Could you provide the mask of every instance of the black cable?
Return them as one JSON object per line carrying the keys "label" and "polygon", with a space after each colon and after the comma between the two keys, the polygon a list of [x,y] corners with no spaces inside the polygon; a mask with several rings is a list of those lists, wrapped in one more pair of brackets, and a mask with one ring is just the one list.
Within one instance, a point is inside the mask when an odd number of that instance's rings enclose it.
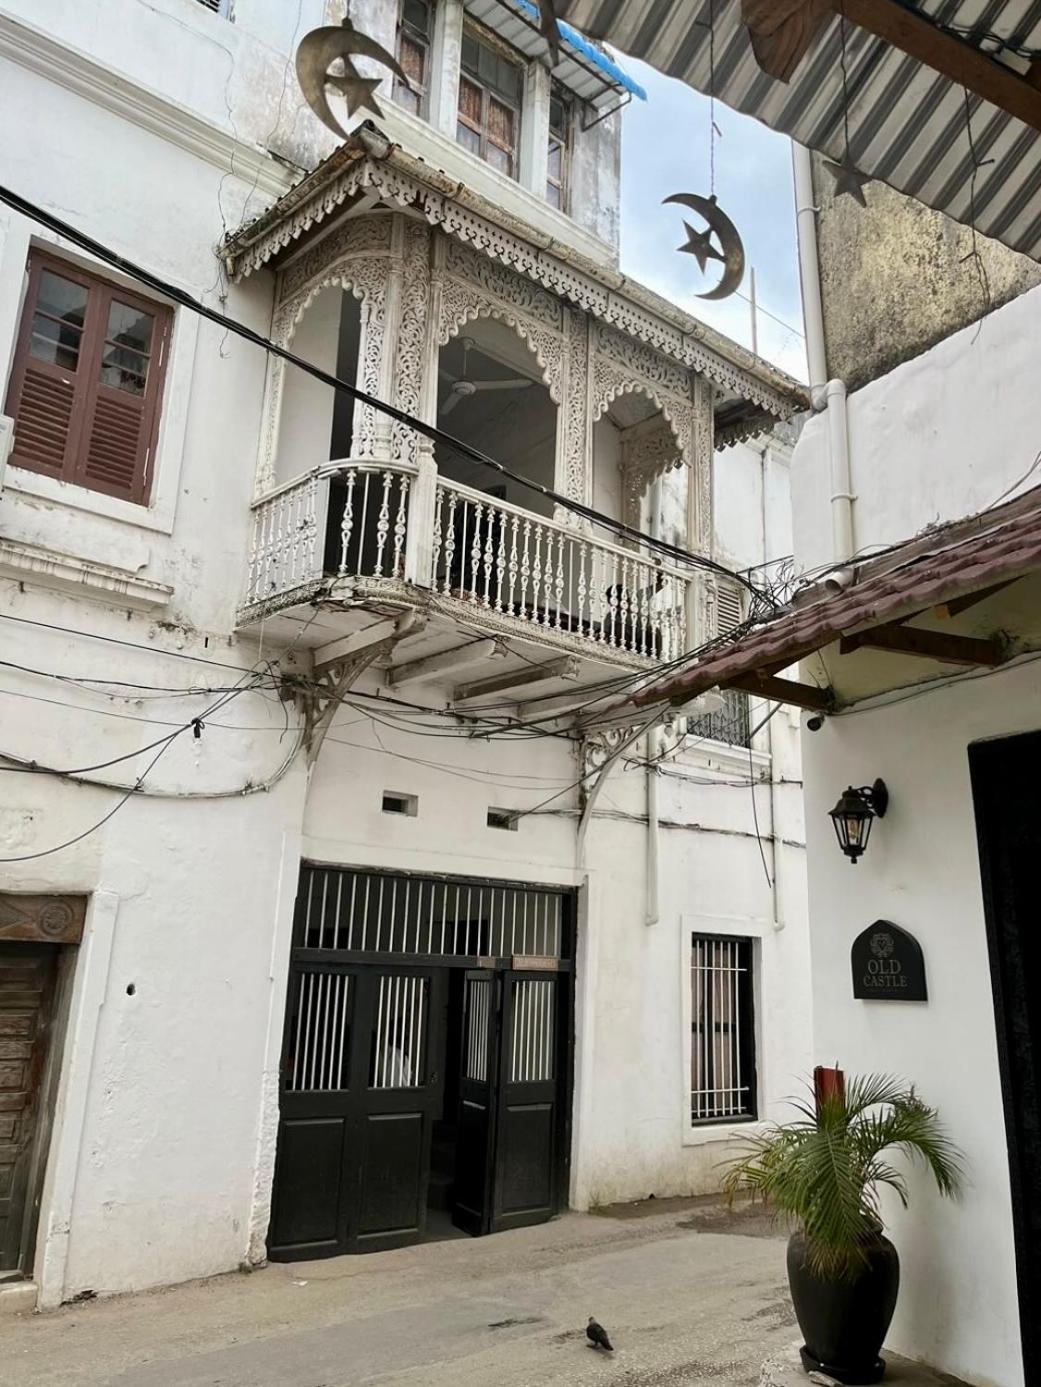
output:
{"label": "black cable", "polygon": [[646,536],[642,532],[514,472],[471,445],[320,368],[236,320],[202,303],[186,292],[149,271],[0,184],[0,202],[40,224],[157,293],[296,367],[334,390],[350,395],[354,400],[383,413],[395,421],[477,463],[495,471],[524,488],[624,538],[652,548],[682,564],[711,571],[732,579],[748,590],[756,603],[773,605],[771,598],[747,579],[711,559],[694,554],[666,542]]}

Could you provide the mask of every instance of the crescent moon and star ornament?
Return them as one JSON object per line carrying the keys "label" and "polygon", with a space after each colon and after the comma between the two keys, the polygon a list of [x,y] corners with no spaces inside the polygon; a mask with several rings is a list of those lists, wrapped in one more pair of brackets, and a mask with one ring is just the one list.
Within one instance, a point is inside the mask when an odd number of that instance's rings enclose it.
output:
{"label": "crescent moon and star ornament", "polygon": [[[373,95],[384,78],[366,78],[359,73],[353,60],[357,56],[368,58],[388,69],[411,89],[411,82],[394,56],[378,42],[354,27],[346,16],[340,26],[322,26],[306,34],[298,45],[296,56],[297,78],[305,99],[316,116],[335,134],[347,139],[349,133],[340,124],[329,105],[326,94],[326,86],[336,88],[345,99],[349,117],[364,107],[379,119],[385,114]],[[343,63],[343,75],[335,74],[329,70],[338,59]]]}
{"label": "crescent moon and star ornament", "polygon": [[721,300],[735,293],[743,280],[746,261],[744,246],[736,227],[729,217],[719,206],[714,193],[708,198],[690,193],[677,193],[664,199],[663,204],[679,204],[697,213],[707,223],[704,231],[698,231],[684,219],[687,242],[677,248],[679,252],[694,255],[702,272],[706,272],[709,260],[721,262],[724,274],[715,288],[696,296],[708,300]]}
{"label": "crescent moon and star ornament", "polygon": [[823,168],[834,179],[833,195],[836,199],[847,194],[863,207],[867,209],[867,200],[863,190],[865,185],[873,180],[863,174],[854,166],[848,151],[841,163],[828,160],[823,161]]}

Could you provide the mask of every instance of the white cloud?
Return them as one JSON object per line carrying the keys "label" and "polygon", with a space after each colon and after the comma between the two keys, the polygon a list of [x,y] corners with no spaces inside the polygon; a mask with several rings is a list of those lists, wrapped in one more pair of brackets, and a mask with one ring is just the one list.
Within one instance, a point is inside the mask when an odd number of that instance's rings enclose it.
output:
{"label": "white cloud", "polygon": [[[750,303],[737,295],[715,304],[696,297],[714,281],[702,276],[693,257],[676,253],[684,238],[681,210],[661,206],[664,197],[676,192],[710,193],[709,100],[685,85],[631,58],[624,58],[625,68],[647,89],[648,102],[632,101],[623,114],[621,241],[621,269],[743,345],[752,346]],[[757,315],[759,354],[798,378],[806,380],[789,140],[716,102],[715,184],[718,200],[741,232],[749,266],[755,267],[757,299],[763,311]],[[747,296],[751,285],[747,274],[740,293]]]}

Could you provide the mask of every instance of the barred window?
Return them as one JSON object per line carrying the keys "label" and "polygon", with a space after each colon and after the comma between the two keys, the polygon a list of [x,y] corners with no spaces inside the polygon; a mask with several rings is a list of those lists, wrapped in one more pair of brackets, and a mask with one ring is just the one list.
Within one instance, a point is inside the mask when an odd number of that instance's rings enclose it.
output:
{"label": "barred window", "polygon": [[691,1121],[695,1124],[753,1118],[757,1115],[753,972],[753,942],[746,938],[693,934],[692,939],[691,968]]}
{"label": "barred window", "polygon": [[409,86],[396,77],[394,83],[394,98],[397,103],[417,115],[425,114],[429,78],[430,50],[433,32],[433,0],[402,0],[397,36],[397,54],[399,63],[409,78]]}
{"label": "barred window", "polygon": [[749,747],[751,742],[751,733],[749,709],[749,695],[742,690],[726,689],[720,691],[723,701],[722,707],[715,711],[688,718],[687,729],[689,736],[698,740],[710,740],[740,747]]}

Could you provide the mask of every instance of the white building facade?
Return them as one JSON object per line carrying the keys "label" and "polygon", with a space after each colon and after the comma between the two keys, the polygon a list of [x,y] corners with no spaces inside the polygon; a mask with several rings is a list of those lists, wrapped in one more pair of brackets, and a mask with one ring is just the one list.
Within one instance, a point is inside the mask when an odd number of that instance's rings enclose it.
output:
{"label": "white building facade", "polygon": [[7,106],[0,183],[158,278],[464,445],[418,431],[249,344],[22,214],[0,209],[0,354],[4,378],[0,555],[4,775],[0,789],[0,1100],[0,1270],[37,1282],[42,1303],[173,1282],[264,1259],[375,1250],[458,1228],[479,1234],[622,1198],[708,1191],[741,1124],[774,1114],[810,1055],[798,729],[745,695],[646,726],[611,715],[621,694],[745,617],[750,596],[732,574],[788,552],[788,445],[771,429],[801,404],[794,384],[617,271],[619,110],[634,86],[618,68],[572,44],[552,78],[521,4],[354,4],[352,22],[399,55],[412,85],[378,87],[382,115],[339,144],[303,104],[292,65],[296,44],[341,9],[305,0],[298,17],[273,0],[120,2],[0,9],[0,55]]}

